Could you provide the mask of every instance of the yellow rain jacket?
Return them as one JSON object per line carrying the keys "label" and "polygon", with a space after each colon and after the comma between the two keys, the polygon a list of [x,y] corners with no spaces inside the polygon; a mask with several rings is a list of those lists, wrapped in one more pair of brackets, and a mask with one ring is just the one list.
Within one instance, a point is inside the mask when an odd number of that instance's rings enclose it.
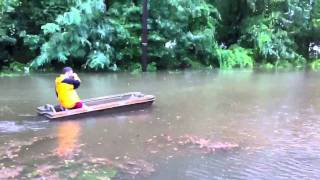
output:
{"label": "yellow rain jacket", "polygon": [[65,76],[63,75],[58,76],[55,81],[56,89],[56,94],[60,103],[60,105],[67,109],[72,109],[78,101],[79,102],[80,102],[80,98],[75,90],[76,89],[80,86],[80,82],[81,82],[78,76],[74,73],[74,78],[65,78]]}

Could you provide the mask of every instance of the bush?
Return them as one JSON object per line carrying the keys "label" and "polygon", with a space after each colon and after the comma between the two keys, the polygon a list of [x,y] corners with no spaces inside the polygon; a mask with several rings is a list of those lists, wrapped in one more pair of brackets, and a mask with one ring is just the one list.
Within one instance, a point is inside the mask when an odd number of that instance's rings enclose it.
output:
{"label": "bush", "polygon": [[317,59],[315,60],[311,63],[310,64],[311,69],[316,70],[320,69],[320,59]]}
{"label": "bush", "polygon": [[54,23],[48,23],[42,26],[43,34],[46,35],[48,40],[41,46],[41,53],[32,63],[32,67],[39,67],[48,64],[54,60],[63,63],[72,63],[71,59],[80,59],[76,62],[86,69],[99,70],[117,70],[116,61],[118,56],[117,56],[111,43],[116,35],[119,40],[119,36],[125,36],[126,32],[119,33],[119,30],[115,29],[116,25],[106,17],[105,5],[103,0],[88,0],[86,1],[78,1],[78,3],[67,12],[57,17]]}
{"label": "bush", "polygon": [[249,49],[245,49],[237,45],[233,45],[228,49],[224,49],[218,48],[216,51],[216,55],[218,59],[220,68],[223,69],[242,68],[253,68],[254,62],[253,58],[252,57],[252,51]]}

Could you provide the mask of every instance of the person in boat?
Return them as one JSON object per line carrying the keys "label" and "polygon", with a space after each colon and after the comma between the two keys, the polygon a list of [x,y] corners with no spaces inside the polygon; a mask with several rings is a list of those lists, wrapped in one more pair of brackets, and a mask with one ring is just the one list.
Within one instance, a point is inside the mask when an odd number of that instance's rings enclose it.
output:
{"label": "person in boat", "polygon": [[66,67],[64,68],[63,69],[63,74],[56,78],[55,83],[56,94],[62,110],[82,108],[83,104],[78,95],[76,91],[76,89],[80,86],[81,82],[81,81],[77,74],[72,71],[74,70],[70,67]]}

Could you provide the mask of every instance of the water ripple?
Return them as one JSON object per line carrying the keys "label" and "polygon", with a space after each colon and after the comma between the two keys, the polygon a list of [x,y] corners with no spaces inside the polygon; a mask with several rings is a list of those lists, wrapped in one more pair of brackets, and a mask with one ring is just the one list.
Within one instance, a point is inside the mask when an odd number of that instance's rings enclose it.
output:
{"label": "water ripple", "polygon": [[26,131],[30,130],[35,131],[43,129],[47,128],[46,127],[45,124],[49,121],[36,121],[38,122],[30,121],[17,122],[13,121],[0,121],[0,132],[3,133],[14,133]]}

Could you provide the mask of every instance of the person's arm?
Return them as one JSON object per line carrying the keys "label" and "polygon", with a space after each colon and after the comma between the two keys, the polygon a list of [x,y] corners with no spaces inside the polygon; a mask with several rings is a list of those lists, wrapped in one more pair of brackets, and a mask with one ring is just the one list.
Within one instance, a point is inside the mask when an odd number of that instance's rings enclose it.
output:
{"label": "person's arm", "polygon": [[74,79],[70,78],[66,78],[61,82],[68,84],[69,84],[74,86],[74,89],[77,89],[80,85],[80,79],[78,78],[76,79],[75,77]]}

